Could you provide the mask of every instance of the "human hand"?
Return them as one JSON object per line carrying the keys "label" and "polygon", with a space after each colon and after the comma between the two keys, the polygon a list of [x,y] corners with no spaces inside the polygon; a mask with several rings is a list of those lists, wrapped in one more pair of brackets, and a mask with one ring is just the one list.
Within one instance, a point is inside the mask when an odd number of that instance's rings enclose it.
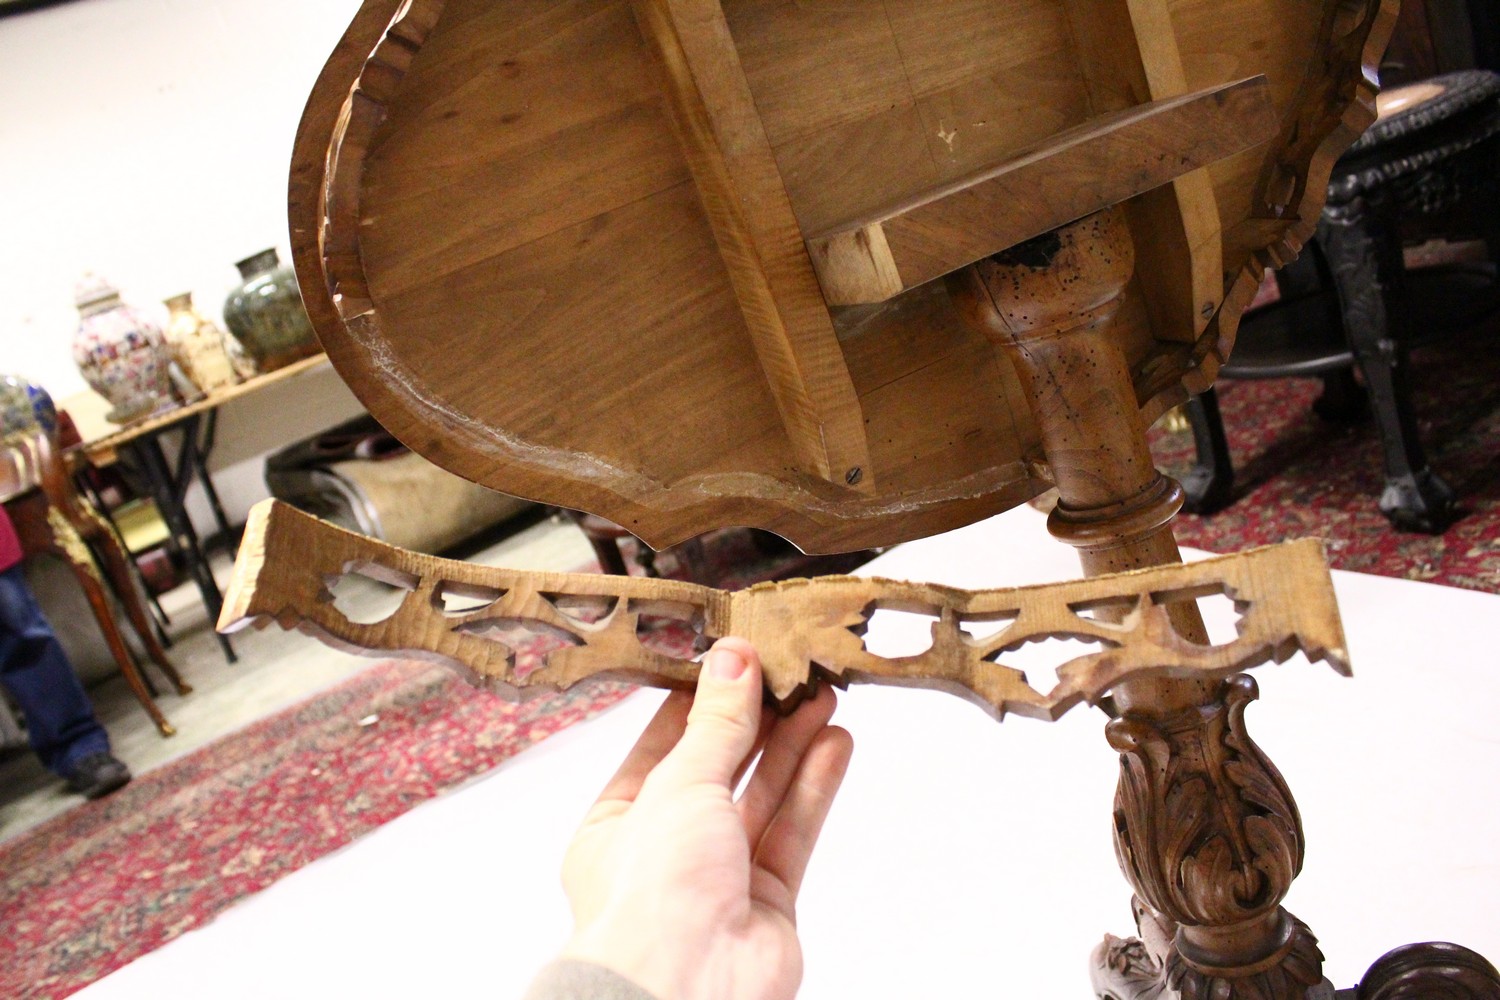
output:
{"label": "human hand", "polygon": [[[575,931],[562,956],[607,966],[664,1000],[771,1000],[794,997],[802,977],[802,957],[795,927],[795,902],[811,853],[853,752],[848,732],[828,725],[836,700],[829,685],[785,719],[762,713],[761,667],[755,649],[741,638],[719,640],[704,660],[696,695],[671,694],[583,822],[564,859],[563,882],[574,912]],[[739,800],[733,793],[758,751],[761,755]]]}

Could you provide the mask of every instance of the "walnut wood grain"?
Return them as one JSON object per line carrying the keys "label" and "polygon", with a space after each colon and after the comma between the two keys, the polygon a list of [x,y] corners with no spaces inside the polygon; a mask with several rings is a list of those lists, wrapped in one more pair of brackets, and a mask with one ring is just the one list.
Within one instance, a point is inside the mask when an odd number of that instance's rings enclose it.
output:
{"label": "walnut wood grain", "polygon": [[[1132,234],[1123,208],[1117,207],[1089,217],[969,268],[953,282],[972,324],[991,338],[1016,369],[1037,422],[1052,480],[1057,484],[1059,499],[1047,522],[1052,535],[1077,548],[1086,573],[1103,574],[1181,561],[1170,524],[1182,504],[1181,488],[1156,470],[1136,400],[1125,349],[1132,332],[1125,310],[1138,271]],[[1144,700],[1153,709],[1169,713],[1202,704],[1214,688],[1201,683],[1148,691]],[[1205,634],[1195,606],[1175,608],[1179,629],[1201,640]],[[1133,690],[1120,693],[1124,707],[1135,702]]]}
{"label": "walnut wood grain", "polygon": [[[953,527],[1057,484],[1053,532],[1079,548],[1090,582],[974,595],[917,585],[839,579],[767,586],[739,594],[418,562],[269,513],[245,552],[225,623],[275,619],[353,648],[430,654],[510,689],[564,685],[603,674],[687,687],[696,666],[643,643],[641,617],[678,618],[711,637],[733,629],[761,644],[772,698],[787,708],[815,681],[915,684],[955,691],[992,711],[1052,718],[1077,701],[1108,705],[1122,774],[1114,814],[1117,852],[1135,892],[1141,939],[1100,949],[1097,990],[1113,1000],[1308,1000],[1329,995],[1314,935],[1280,905],[1302,862],[1302,831],[1290,790],[1249,737],[1243,715],[1257,692],[1233,665],[1337,642],[1306,568],[1248,580],[1177,564],[1170,527],[1181,492],[1152,467],[1143,428],[1167,406],[1211,383],[1264,269],[1295,256],[1320,213],[1330,166],[1373,116],[1374,68],[1394,22],[1395,0],[959,0],[939,4],[673,0],[368,0],[314,90],[294,154],[292,212],[300,280],[331,359],[374,413],[412,447],[453,471],[495,488],[597,513],[660,545],[724,523],[764,526],[815,550],[872,545]],[[991,252],[1010,215],[1057,221],[1042,172],[1005,204],[992,172],[1036,149],[1068,149],[1069,129],[1197,106],[1187,98],[1259,74],[1275,111],[1275,136],[1129,193],[1099,213],[966,267],[943,283],[915,283],[913,247],[933,273]],[[1117,644],[1062,667],[1057,689],[1039,692],[1003,660],[1014,643],[1065,633]],[[856,634],[882,607],[933,614],[932,650],[894,661],[869,654]],[[344,574],[366,575],[405,592],[394,615],[365,625],[343,617],[325,588]],[[1219,587],[1267,614],[1227,647],[1207,647],[1194,598]],[[866,268],[854,277],[825,274],[824,303],[811,302],[802,239],[838,233]],[[561,644],[538,672],[521,677],[499,628],[531,629]],[[1192,150],[1198,128],[1156,147],[1166,157]],[[962,626],[1016,619],[983,643]]]}
{"label": "walnut wood grain", "polygon": [[[1207,168],[1186,173],[1134,200],[1129,207],[1131,227],[1139,258],[1147,265],[1140,270],[1141,285],[1158,339],[1194,343],[1207,327],[1223,301],[1224,267],[1220,213],[1211,175]],[[1155,101],[1185,93],[1190,89],[1179,41],[1165,0],[1069,0],[1065,3],[1076,38],[1090,56],[1084,64],[1091,99],[1098,109],[1128,107],[1147,97]]]}
{"label": "walnut wood grain", "polygon": [[[1213,377],[1262,264],[1316,208],[1318,184],[1299,180],[1302,197],[1268,211],[1268,163],[1294,179],[1343,148],[1357,125],[1363,55],[1378,44],[1378,8],[1337,0],[1239,0],[1166,4],[1134,0],[1095,5],[1101,25],[1118,9],[1124,34],[1079,31],[1079,13],[1054,0],[960,0],[934,5],[597,0],[367,0],[312,92],[294,153],[291,194],[294,253],[303,294],[331,360],[367,407],[408,446],[453,472],[501,491],[602,514],[661,547],[727,522],[767,528],[814,552],[878,545],[954,527],[1021,502],[1048,486],[1041,443],[1018,380],[964,324],[945,288],[913,287],[878,307],[827,307],[806,296],[813,277],[801,238],[958,182],[1099,117],[1263,73],[1279,137],[1207,167],[1213,206],[1201,178],[1142,193],[1127,203],[1140,256],[1153,259],[1121,313],[1133,332],[1123,346],[1138,400],[1147,418]],[[1212,228],[1220,220],[1221,295],[1211,296]],[[663,41],[681,56],[681,75],[662,74]],[[1116,65],[1139,63],[1139,84]]]}
{"label": "walnut wood grain", "polygon": [[668,101],[668,105],[733,291],[795,456],[802,468],[823,478],[870,492],[874,483],[858,401],[793,213],[718,0],[634,0],[633,6]]}
{"label": "walnut wood grain", "polygon": [[[808,247],[829,304],[850,305],[880,302],[980,259],[1093,212],[1136,197],[1270,139],[1278,127],[1266,80],[1255,78],[1126,108],[1079,125],[968,175],[808,238]],[[1216,220],[1210,239],[1198,239],[1218,250]],[[1219,289],[1214,287],[1209,315],[1217,308]],[[1197,331],[1190,325],[1186,339],[1193,340]]]}
{"label": "walnut wood grain", "polygon": [[1259,695],[1254,680],[1243,675],[1225,680],[1216,698],[1195,714],[1168,720],[1129,714],[1110,723],[1105,732],[1120,756],[1121,777],[1114,808],[1115,852],[1137,896],[1136,910],[1142,933],[1138,943],[1108,938],[1095,955],[1094,979],[1097,995],[1124,1000],[1170,996],[1182,1000],[1305,1000],[1323,983],[1321,952],[1309,927],[1279,906],[1305,859],[1303,831],[1298,809],[1281,774],[1248,735],[1244,711]]}
{"label": "walnut wood grain", "polygon": [[[817,680],[929,687],[959,694],[999,718],[1011,713],[1052,721],[1077,704],[1096,705],[1110,690],[1139,677],[1221,677],[1270,660],[1281,662],[1299,651],[1349,673],[1344,640],[1320,543],[1309,539],[1213,560],[1060,584],[982,591],[877,579],[834,577],[766,583],[736,593],[660,578],[519,571],[452,561],[401,550],[317,520],[273,499],[252,509],[219,626],[222,632],[270,622],[309,633],[334,647],[368,655],[417,655],[459,667],[475,682],[513,694],[566,688],[594,677],[625,679],[654,686],[685,688],[696,683],[697,663],[643,646],[639,629],[644,614],[676,619],[694,627],[704,641],[732,634],[752,640],[761,655],[768,695],[789,710]],[[1243,609],[1236,639],[1220,646],[1190,641],[1177,632],[1166,609],[1173,603],[1213,593],[1227,594]],[[866,650],[859,635],[881,608],[933,616],[931,650],[890,659]],[[1005,662],[1007,652],[1051,636],[1099,642],[1100,651],[1062,663],[1055,688],[1041,692]],[[345,616],[334,603],[329,587],[349,572],[389,584],[406,594],[397,609],[383,620],[360,624]],[[539,669],[518,674],[512,646],[491,633],[504,625],[562,640]],[[447,601],[467,598],[468,610],[446,611]],[[992,633],[977,639],[970,628],[986,624]],[[591,606],[597,614],[590,620],[578,612]],[[1124,609],[1115,622],[1106,609]]]}

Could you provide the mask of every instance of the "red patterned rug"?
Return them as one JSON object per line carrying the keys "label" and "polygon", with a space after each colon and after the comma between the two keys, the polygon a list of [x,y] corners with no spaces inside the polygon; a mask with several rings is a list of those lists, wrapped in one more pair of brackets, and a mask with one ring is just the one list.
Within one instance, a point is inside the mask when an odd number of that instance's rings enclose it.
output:
{"label": "red patterned rug", "polygon": [[[11,957],[0,964],[0,997],[62,998],[217,915],[230,905],[425,801],[490,769],[563,728],[592,717],[619,701],[630,689],[603,683],[516,704],[471,688],[445,667],[394,660],[377,665],[308,700],[137,778],[115,795],[77,807],[0,847],[0,925]],[[763,553],[742,530],[708,536],[705,555],[721,586],[733,588],[773,577],[847,572],[869,557],[867,553],[818,560],[788,552]],[[653,636],[650,644],[681,654],[690,650],[694,636],[675,622]],[[535,660],[538,646],[520,655]]]}
{"label": "red patterned rug", "polygon": [[113,796],[80,806],[0,848],[4,886],[0,917],[12,958],[0,965],[0,996],[23,998],[63,997],[210,919],[229,905],[575,722],[588,718],[618,701],[626,690],[609,684],[516,705],[471,689],[446,667],[392,661],[377,665],[327,692],[144,775]]}
{"label": "red patterned rug", "polygon": [[[1220,400],[1235,465],[1236,501],[1227,509],[1208,517],[1181,516],[1175,529],[1180,543],[1219,553],[1310,535],[1326,538],[1334,567],[1500,593],[1500,320],[1476,329],[1413,351],[1410,367],[1419,432],[1432,467],[1456,491],[1463,516],[1439,537],[1395,531],[1377,508],[1384,480],[1379,437],[1370,418],[1348,425],[1329,424],[1310,409],[1322,387],[1317,378],[1220,382]],[[1191,435],[1185,431],[1170,432],[1159,427],[1153,434],[1153,451],[1161,467],[1178,473],[1192,461]]]}

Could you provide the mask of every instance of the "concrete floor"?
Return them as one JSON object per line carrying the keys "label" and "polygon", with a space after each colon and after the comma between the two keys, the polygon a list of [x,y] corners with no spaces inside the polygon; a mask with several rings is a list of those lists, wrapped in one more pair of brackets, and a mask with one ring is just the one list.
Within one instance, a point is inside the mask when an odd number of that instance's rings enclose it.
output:
{"label": "concrete floor", "polygon": [[[239,633],[233,642],[240,661],[229,665],[221,653],[196,590],[187,583],[162,596],[162,605],[172,620],[172,659],[194,691],[177,697],[160,678],[160,706],[178,733],[163,739],[119,675],[108,679],[90,691],[99,719],[110,734],[114,752],[139,775],[341,681],[383,658],[364,658],[332,650],[307,637],[273,628]],[[59,779],[42,768],[33,754],[21,751],[0,760],[0,843],[84,802]],[[574,570],[593,561],[593,552],[583,535],[569,520],[554,518],[531,525],[476,552],[470,561],[523,569]],[[232,564],[227,554],[214,557],[214,570],[223,586]]]}

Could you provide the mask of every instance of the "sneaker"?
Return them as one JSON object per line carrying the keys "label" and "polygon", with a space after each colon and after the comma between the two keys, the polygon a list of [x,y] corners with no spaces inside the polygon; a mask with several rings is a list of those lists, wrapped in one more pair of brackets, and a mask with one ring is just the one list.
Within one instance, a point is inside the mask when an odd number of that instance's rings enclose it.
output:
{"label": "sneaker", "polygon": [[89,799],[96,799],[121,788],[131,780],[131,774],[125,764],[107,752],[97,752],[81,758],[74,766],[68,778],[69,789]]}

